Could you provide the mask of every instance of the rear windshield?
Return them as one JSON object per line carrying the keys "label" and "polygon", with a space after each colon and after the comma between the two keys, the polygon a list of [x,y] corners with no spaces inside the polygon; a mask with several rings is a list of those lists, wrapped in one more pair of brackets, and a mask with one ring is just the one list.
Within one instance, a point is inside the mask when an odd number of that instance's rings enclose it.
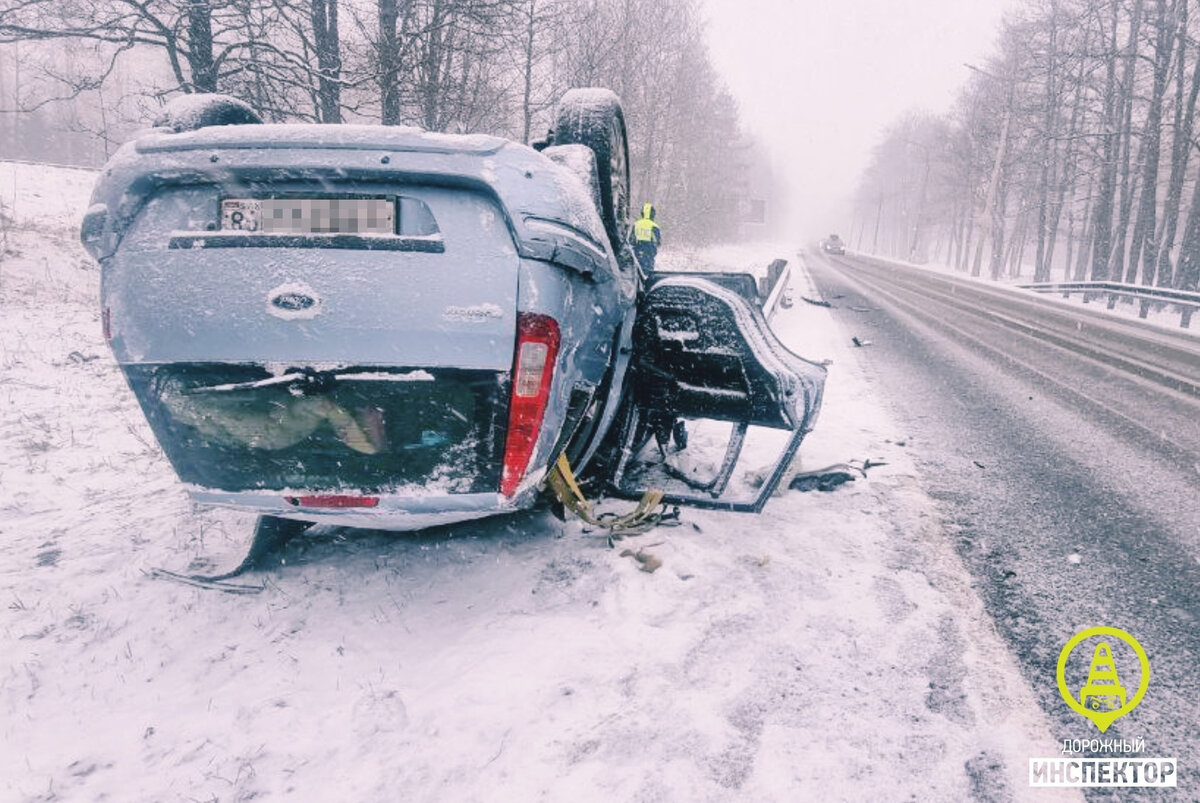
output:
{"label": "rear windshield", "polygon": [[205,488],[228,491],[279,490],[470,493],[497,490],[504,435],[506,375],[482,371],[368,369],[325,371],[285,370],[272,374],[259,365],[176,364],[165,366],[127,366],[130,382],[170,460],[183,480]]}

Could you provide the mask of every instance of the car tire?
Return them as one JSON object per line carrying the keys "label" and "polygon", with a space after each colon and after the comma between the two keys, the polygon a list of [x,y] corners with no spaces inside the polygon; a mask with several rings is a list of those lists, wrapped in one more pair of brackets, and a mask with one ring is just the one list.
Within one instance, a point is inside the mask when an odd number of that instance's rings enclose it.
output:
{"label": "car tire", "polygon": [[630,176],[626,127],[619,99],[612,91],[603,89],[588,88],[568,90],[559,102],[554,129],[554,145],[582,144],[590,148],[595,153],[600,193],[600,212],[614,249],[618,249],[625,238],[629,224],[630,190]]}
{"label": "car tire", "polygon": [[595,153],[590,147],[579,144],[549,146],[543,149],[542,154],[577,176],[583,184],[597,210],[603,209],[603,200],[601,192],[601,186]]}
{"label": "car tire", "polygon": [[244,102],[228,95],[200,93],[183,95],[175,98],[165,105],[154,122],[154,127],[167,128],[176,133],[191,131],[210,126],[252,124],[260,124],[264,121],[253,108]]}

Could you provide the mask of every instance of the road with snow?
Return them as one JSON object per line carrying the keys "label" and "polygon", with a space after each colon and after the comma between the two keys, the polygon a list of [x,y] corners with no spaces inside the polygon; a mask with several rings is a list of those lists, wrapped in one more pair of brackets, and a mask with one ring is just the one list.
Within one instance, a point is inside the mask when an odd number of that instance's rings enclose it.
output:
{"label": "road with snow", "polygon": [[[924,486],[938,502],[949,532],[993,618],[1061,738],[1087,736],[1078,717],[1063,706],[1054,679],[1059,651],[1072,634],[1089,625],[1119,627],[1140,640],[1150,657],[1153,681],[1142,705],[1104,735],[1145,739],[1151,754],[1180,757],[1180,787],[1195,787],[1200,763],[1200,670],[1200,403],[1187,386],[1200,372],[1200,341],[1193,336],[1120,323],[1101,323],[1093,316],[1041,298],[1026,298],[938,273],[863,260],[811,254],[808,265],[823,298],[835,306],[834,315],[860,342],[870,381],[909,432]],[[1122,362],[1112,358],[1104,337],[1116,342],[1138,337],[1161,345],[1129,350]],[[1091,328],[1108,334],[1092,339]]]}

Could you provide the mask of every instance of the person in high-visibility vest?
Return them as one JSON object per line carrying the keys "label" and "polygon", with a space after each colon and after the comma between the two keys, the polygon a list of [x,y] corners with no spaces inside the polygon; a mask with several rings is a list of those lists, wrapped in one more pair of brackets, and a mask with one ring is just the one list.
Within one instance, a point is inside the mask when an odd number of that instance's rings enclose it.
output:
{"label": "person in high-visibility vest", "polygon": [[655,220],[656,210],[652,203],[646,202],[643,206],[641,218],[635,222],[632,232],[633,250],[638,261],[644,271],[649,272],[654,270],[654,264],[658,248],[661,242],[661,229]]}

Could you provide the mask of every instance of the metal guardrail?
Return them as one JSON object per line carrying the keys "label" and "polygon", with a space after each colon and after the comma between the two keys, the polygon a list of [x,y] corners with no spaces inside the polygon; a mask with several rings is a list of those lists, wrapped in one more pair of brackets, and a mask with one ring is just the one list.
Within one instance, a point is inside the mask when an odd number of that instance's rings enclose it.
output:
{"label": "metal guardrail", "polygon": [[1104,296],[1107,300],[1107,309],[1113,309],[1120,298],[1131,298],[1139,302],[1139,318],[1145,319],[1154,304],[1172,305],[1178,307],[1180,314],[1180,327],[1189,328],[1193,313],[1200,308],[1200,292],[1188,291],[1106,281],[1080,281],[1076,282],[1054,282],[1023,284],[1018,287],[1043,293],[1062,292],[1064,299],[1074,293],[1084,293],[1084,304],[1091,300],[1090,296]]}

